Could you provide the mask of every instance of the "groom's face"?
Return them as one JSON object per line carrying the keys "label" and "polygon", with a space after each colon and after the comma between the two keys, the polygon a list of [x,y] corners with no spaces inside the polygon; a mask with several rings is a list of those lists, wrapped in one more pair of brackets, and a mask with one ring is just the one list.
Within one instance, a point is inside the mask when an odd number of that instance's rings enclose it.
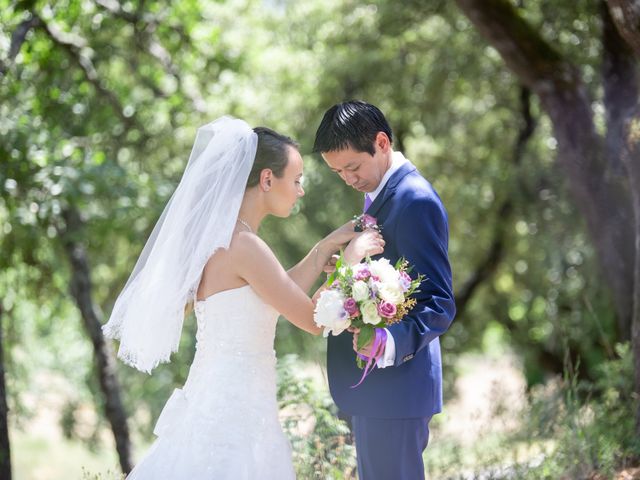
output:
{"label": "groom's face", "polygon": [[367,152],[363,152],[357,151],[350,147],[339,151],[323,152],[322,156],[325,161],[331,170],[338,174],[347,185],[363,193],[372,192],[376,190],[390,164],[390,159],[391,151],[389,139],[384,133],[379,133],[374,143],[375,152],[373,156]]}

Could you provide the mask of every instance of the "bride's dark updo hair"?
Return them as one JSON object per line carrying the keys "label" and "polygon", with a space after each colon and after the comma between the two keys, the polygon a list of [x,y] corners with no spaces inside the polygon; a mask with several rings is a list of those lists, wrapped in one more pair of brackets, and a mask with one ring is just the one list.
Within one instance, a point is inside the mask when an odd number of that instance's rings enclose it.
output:
{"label": "bride's dark updo hair", "polygon": [[253,166],[248,178],[247,187],[252,187],[258,185],[260,177],[260,173],[265,169],[270,169],[277,178],[281,178],[288,163],[288,146],[299,150],[299,146],[295,141],[288,137],[280,134],[266,127],[257,127],[252,130],[258,135],[258,140],[256,154]]}

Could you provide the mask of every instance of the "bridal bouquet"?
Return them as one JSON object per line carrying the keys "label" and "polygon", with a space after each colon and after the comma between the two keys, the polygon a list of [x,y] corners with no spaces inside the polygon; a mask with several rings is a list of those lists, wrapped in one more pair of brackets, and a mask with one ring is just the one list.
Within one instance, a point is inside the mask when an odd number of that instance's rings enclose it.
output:
{"label": "bridal bouquet", "polygon": [[416,291],[424,276],[413,279],[408,275],[408,262],[402,258],[393,267],[387,258],[372,260],[367,258],[365,262],[352,266],[346,265],[341,257],[336,264],[336,270],[329,278],[327,283],[329,288],[321,293],[316,305],[314,317],[315,323],[324,329],[325,338],[330,333],[338,335],[351,326],[361,329],[357,345],[359,349],[369,343],[373,337],[375,328],[383,328],[398,322],[413,308],[417,301],[410,296]]}
{"label": "bridal bouquet", "polygon": [[386,257],[374,261],[367,257],[365,262],[352,266],[346,264],[341,255],[336,264],[336,269],[327,282],[328,288],[321,293],[316,304],[314,315],[314,322],[323,329],[325,338],[330,333],[338,335],[351,326],[360,329],[357,346],[358,351],[373,341],[372,354],[368,357],[358,353],[356,360],[359,367],[365,369],[365,376],[383,352],[385,341],[385,331],[380,329],[398,322],[415,306],[416,301],[412,296],[424,278],[420,274],[415,280],[409,276],[410,268],[408,262],[402,258],[393,266]]}

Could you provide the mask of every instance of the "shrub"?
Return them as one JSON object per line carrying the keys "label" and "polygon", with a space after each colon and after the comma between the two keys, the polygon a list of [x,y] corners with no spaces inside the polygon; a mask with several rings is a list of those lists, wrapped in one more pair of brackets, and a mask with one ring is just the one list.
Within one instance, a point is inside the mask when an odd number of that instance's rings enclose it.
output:
{"label": "shrub", "polygon": [[291,442],[294,461],[298,478],[311,479],[342,479],[355,478],[356,463],[355,456],[355,448],[352,444],[349,428],[346,423],[337,417],[337,410],[328,393],[315,386],[311,379],[303,376],[300,372],[301,363],[296,355],[288,355],[278,360],[278,396],[283,418],[284,429]]}

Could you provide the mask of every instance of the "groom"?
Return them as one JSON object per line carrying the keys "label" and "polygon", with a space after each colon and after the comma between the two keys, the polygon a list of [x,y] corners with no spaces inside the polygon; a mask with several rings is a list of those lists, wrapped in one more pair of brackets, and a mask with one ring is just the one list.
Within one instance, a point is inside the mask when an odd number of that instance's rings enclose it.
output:
{"label": "groom", "polygon": [[[412,277],[422,274],[426,277],[415,296],[417,304],[403,320],[385,329],[387,334],[385,349],[376,369],[357,388],[353,388],[363,373],[356,367],[352,333],[329,337],[327,365],[331,395],[341,410],[351,415],[357,451],[359,476],[360,480],[407,480],[424,479],[423,453],[428,443],[430,418],[442,410],[442,380],[439,336],[447,330],[455,315],[451,270],[448,258],[448,230],[447,215],[439,197],[431,185],[402,154],[392,150],[392,132],[382,112],[375,106],[359,101],[350,101],[335,105],[326,112],[316,133],[314,151],[320,153],[329,167],[348,185],[364,194],[364,211],[376,218],[386,242],[383,256],[393,264],[402,256],[413,266]],[[370,345],[363,349],[364,354],[370,352]]]}

